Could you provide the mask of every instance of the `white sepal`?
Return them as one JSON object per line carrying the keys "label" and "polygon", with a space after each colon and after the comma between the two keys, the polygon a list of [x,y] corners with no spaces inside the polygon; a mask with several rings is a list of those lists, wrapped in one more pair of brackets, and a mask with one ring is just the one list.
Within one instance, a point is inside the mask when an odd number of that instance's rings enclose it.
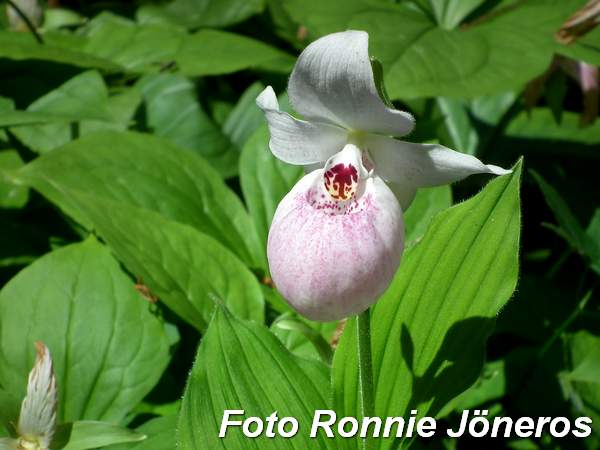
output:
{"label": "white sepal", "polygon": [[408,113],[387,107],[380,97],[376,86],[368,50],[368,34],[363,31],[345,31],[324,36],[312,43],[301,53],[289,80],[288,91],[291,103],[295,110],[308,120],[331,123],[352,130],[396,136],[402,136],[410,133],[414,126],[414,118]]}
{"label": "white sepal", "polygon": [[285,112],[280,111],[276,95],[269,85],[257,98],[256,102],[265,114],[268,123],[270,134],[269,147],[275,156],[286,163],[298,165],[306,165],[324,161],[334,154],[341,150],[345,143],[347,134],[342,128],[323,123],[315,123],[297,119]]}
{"label": "white sepal", "polygon": [[374,161],[377,173],[387,181],[400,183],[404,186],[427,187],[451,183],[462,179],[470,175],[481,173],[500,175],[510,173],[510,171],[497,166],[484,164],[474,156],[458,152],[436,144],[419,144],[401,141],[381,136],[370,135],[366,140],[366,146]]}

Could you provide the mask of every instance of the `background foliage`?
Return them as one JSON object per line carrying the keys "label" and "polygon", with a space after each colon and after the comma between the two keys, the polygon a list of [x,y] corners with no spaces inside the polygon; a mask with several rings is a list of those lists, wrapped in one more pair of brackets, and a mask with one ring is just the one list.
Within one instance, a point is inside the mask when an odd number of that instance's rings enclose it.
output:
{"label": "background foliage", "polygon": [[309,322],[292,313],[270,281],[265,251],[268,228],[278,202],[304,172],[275,160],[268,150],[268,131],[254,100],[265,85],[272,84],[286,105],[285,86],[297,54],[312,40],[331,32],[355,28],[370,32],[370,53],[382,62],[388,95],[398,107],[413,112],[418,124],[409,140],[438,142],[491,163],[514,168],[513,174],[491,180],[485,176],[472,177],[451,187],[423,189],[405,215],[408,248],[393,284],[372,311],[376,409],[380,416],[407,415],[414,407],[448,425],[456,424],[462,409],[488,409],[491,415],[593,417],[594,433],[589,439],[534,439],[382,441],[379,448],[430,448],[597,449],[600,443],[600,309],[596,289],[600,272],[600,219],[598,179],[600,124],[596,119],[598,91],[579,84],[580,63],[600,65],[600,27],[563,44],[555,37],[562,24],[586,3],[581,0],[175,0],[168,2],[82,2],[52,0],[31,14],[34,29],[0,14],[0,300],[0,437],[11,435],[34,356],[34,341],[44,340],[54,357],[60,396],[56,448],[164,449],[249,448],[357,448],[357,441],[308,439],[305,431],[292,440],[246,439],[235,429],[222,441],[215,436],[224,409],[243,408],[250,415],[295,415],[305,430],[315,408],[334,408],[342,415],[359,416],[354,322],[324,324]]}

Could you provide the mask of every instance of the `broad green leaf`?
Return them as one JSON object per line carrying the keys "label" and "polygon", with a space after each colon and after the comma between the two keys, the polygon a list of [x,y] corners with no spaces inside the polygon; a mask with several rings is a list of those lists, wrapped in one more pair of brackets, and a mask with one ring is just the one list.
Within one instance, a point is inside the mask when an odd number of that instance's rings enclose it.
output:
{"label": "broad green leaf", "polygon": [[238,258],[212,238],[187,225],[168,220],[154,212],[69,189],[64,192],[71,197],[79,209],[92,224],[94,228],[131,272],[140,278],[143,283],[170,308],[192,325],[204,332],[216,304],[225,304],[235,315],[260,322],[264,321],[264,305],[261,290],[256,278]]}
{"label": "broad green leaf", "polygon": [[118,445],[107,447],[107,450],[170,450],[176,448],[176,436],[177,415],[172,415],[149,420],[136,430],[148,437],[140,442],[122,445]]}
{"label": "broad green leaf", "polygon": [[451,189],[448,185],[430,188],[423,188],[418,190],[415,198],[408,209],[404,214],[405,238],[405,246],[407,247],[419,241],[425,233],[431,221],[436,214],[448,208],[452,205],[452,194]]}
{"label": "broad green leaf", "polygon": [[[590,126],[582,128],[579,124],[579,118],[578,114],[566,111],[562,113],[561,123],[557,124],[550,110],[546,108],[536,108],[528,113],[523,112],[512,120],[506,130],[506,136],[511,137],[533,140],[567,141],[574,143],[590,145],[598,145],[600,142],[600,121]],[[596,153],[596,147],[592,151]],[[568,149],[570,153],[574,150]]]}
{"label": "broad green leaf", "polygon": [[57,431],[52,443],[52,448],[59,450],[83,450],[94,449],[114,444],[144,441],[145,435],[141,433],[109,423],[94,421],[79,421],[72,423],[64,424],[58,427]]}
{"label": "broad green leaf", "polygon": [[29,372],[33,365],[36,341],[43,341],[49,348],[54,362],[59,396],[58,421],[95,420],[118,422],[155,386],[169,360],[167,339],[162,324],[150,313],[148,305],[136,291],[133,283],[122,271],[107,249],[91,237],[84,242],[68,246],[43,256],[18,274],[0,291],[0,384],[20,400],[24,397]]}
{"label": "broad green leaf", "polygon": [[294,63],[294,58],[288,54],[272,46],[245,36],[223,31],[205,29],[197,32],[186,38],[174,59],[183,73],[190,76],[200,76],[226,74],[247,69],[258,69],[282,73],[286,73],[290,71]]}
{"label": "broad green leaf", "polygon": [[439,27],[424,14],[404,3],[398,5],[384,2],[372,2],[368,0],[290,0],[284,6],[297,23],[307,27],[313,38],[329,33],[349,29],[360,29],[370,33],[370,53],[382,61],[385,70],[387,89],[391,99],[434,96],[469,97],[517,88],[544,71],[550,63],[555,47],[553,34],[582,0],[535,0],[520,4],[514,8],[505,8],[502,12],[466,29],[447,30]]}
{"label": "broad green leaf", "polygon": [[458,26],[465,17],[466,17],[484,2],[484,0],[448,0],[441,2],[434,0],[428,0],[432,8],[438,23],[442,28],[448,29],[452,29]]}
{"label": "broad green leaf", "polygon": [[238,197],[227,187],[215,171],[201,158],[154,136],[132,133],[121,133],[106,131],[82,138],[37,159],[21,170],[16,176],[19,181],[33,187],[59,206],[68,214],[85,225],[90,225],[67,193],[69,189],[81,190],[126,204],[155,211],[170,219],[188,224],[215,238],[237,254],[250,267],[266,267],[265,257],[251,220]]}
{"label": "broad green leaf", "polygon": [[67,64],[84,68],[96,68],[108,71],[117,71],[121,68],[116,64],[105,59],[96,57],[85,52],[79,47],[69,48],[54,42],[45,35],[45,45],[40,45],[30,33],[14,32],[0,30],[0,57],[15,60],[41,60]]}
{"label": "broad green leaf", "polygon": [[196,152],[208,160],[215,169],[224,177],[230,177],[236,174],[238,153],[233,146],[231,141],[226,137],[203,109],[199,101],[194,84],[182,75],[161,73],[145,76],[137,84],[143,95],[145,102],[148,125],[157,136],[166,138],[181,147]]}
{"label": "broad green leaf", "polygon": [[60,29],[58,28],[82,25],[86,22],[86,18],[80,14],[72,10],[64,8],[54,7],[53,8],[49,8],[44,11],[43,28],[45,30]]}
{"label": "broad green leaf", "polygon": [[247,88],[239,99],[232,111],[228,115],[223,125],[222,130],[225,135],[228,136],[230,141],[236,146],[237,150],[241,152],[245,144],[248,140],[264,122],[264,115],[256,105],[256,99],[265,87],[262,83],[256,82]]}
{"label": "broad green leaf", "polygon": [[[328,409],[329,379],[327,367],[316,361],[304,360],[290,354],[272,333],[262,326],[237,319],[223,308],[218,308],[202,341],[185,392],[178,427],[178,448],[182,450],[200,449],[269,449],[344,448],[343,441],[336,442],[321,435],[312,439],[308,436],[313,415],[317,409]],[[228,429],[225,438],[218,438],[221,420],[226,409],[243,409],[246,416],[266,417],[277,411],[278,417],[290,416],[298,419],[300,431],[293,437],[285,439],[280,437],[270,438],[263,436],[251,439],[244,436],[240,427]]]}
{"label": "broad green leaf", "polygon": [[159,70],[163,64],[172,61],[175,55],[188,35],[183,29],[169,25],[139,25],[134,22],[111,13],[103,12],[93,19],[82,31],[84,38],[82,50],[92,55],[112,62],[128,71],[139,72],[154,72]]}
{"label": "broad green leaf", "polygon": [[456,99],[439,97],[436,99],[438,107],[443,118],[443,122],[445,126],[445,133],[448,137],[448,142],[441,141],[441,143],[461,152],[473,155],[476,153],[477,147],[479,140],[476,129],[473,125],[468,112],[468,106],[466,102]]}
{"label": "broad green leaf", "polygon": [[269,149],[269,133],[265,124],[250,138],[244,147],[240,160],[240,180],[244,198],[257,229],[262,243],[266,247],[267,237],[272,218],[279,202],[291,189],[303,174],[303,168],[284,163],[275,158]]}
{"label": "broad green leaf", "polygon": [[[96,71],[88,71],[76,76],[31,104],[27,109],[27,112],[52,114],[61,117],[106,121],[112,121],[108,101],[108,90],[101,76]],[[44,153],[68,142],[74,133],[73,124],[63,123],[53,124],[21,126],[10,129],[24,145],[37,152]]]}
{"label": "broad green leaf", "polygon": [[190,28],[208,27],[217,28],[229,26],[242,21],[262,11],[264,4],[263,0],[175,0],[166,3],[143,5],[137,12],[137,18],[141,23],[163,21],[169,21]]}
{"label": "broad green leaf", "polygon": [[22,208],[27,202],[29,197],[29,193],[28,189],[21,186],[16,186],[3,181],[3,172],[15,170],[23,166],[23,162],[18,153],[14,150],[10,149],[11,150],[0,150],[0,208]]}
{"label": "broad green leaf", "polygon": [[[439,214],[433,221],[423,239],[405,253],[399,270],[390,287],[372,310],[371,323],[376,415],[381,417],[394,416],[408,416],[410,409],[418,409],[421,416],[435,416],[451,400],[475,382],[482,368],[485,342],[492,330],[496,315],[512,294],[517,281],[520,222],[519,180],[522,166],[518,163],[511,174],[494,179],[476,196]],[[334,357],[333,374],[334,396],[339,413],[343,415],[360,416],[355,320],[348,323]],[[379,441],[380,448],[392,448],[394,443],[392,439]]]}
{"label": "broad green leaf", "polygon": [[105,83],[99,73],[95,71],[87,71],[72,78],[56,89],[41,98],[37,100],[28,107],[28,111],[52,113],[61,116],[72,117],[76,117],[99,120],[110,120],[111,116],[107,105],[108,93]]}

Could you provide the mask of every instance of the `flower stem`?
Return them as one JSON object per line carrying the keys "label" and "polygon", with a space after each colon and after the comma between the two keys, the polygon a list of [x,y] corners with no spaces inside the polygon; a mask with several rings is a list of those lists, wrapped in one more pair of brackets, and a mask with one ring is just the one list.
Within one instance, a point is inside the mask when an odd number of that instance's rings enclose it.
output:
{"label": "flower stem", "polygon": [[[375,413],[372,361],[370,314],[370,310],[368,309],[357,317],[357,339],[358,351],[359,373],[359,383],[362,417],[373,417]],[[368,437],[362,438],[362,450],[369,450],[373,448],[372,439]]]}

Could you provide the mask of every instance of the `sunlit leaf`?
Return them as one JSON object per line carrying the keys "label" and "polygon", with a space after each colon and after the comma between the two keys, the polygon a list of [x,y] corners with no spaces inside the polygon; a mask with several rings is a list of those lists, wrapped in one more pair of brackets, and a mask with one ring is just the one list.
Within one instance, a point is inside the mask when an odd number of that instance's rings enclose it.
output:
{"label": "sunlit leaf", "polygon": [[[420,415],[435,416],[451,400],[475,382],[482,367],[485,341],[490,334],[498,311],[509,299],[517,282],[520,221],[519,183],[521,167],[518,163],[512,175],[506,175],[491,181],[482,192],[471,199],[439,214],[433,221],[423,239],[405,254],[399,270],[391,286],[375,306],[371,314],[373,364],[376,394],[375,407],[377,416],[407,416],[411,409],[418,409]],[[357,384],[358,378],[355,320],[348,323],[334,358],[333,374],[334,394],[338,410],[345,415],[360,415]],[[380,441],[380,448],[393,448],[393,439]]]}
{"label": "sunlit leaf", "polygon": [[[310,424],[316,409],[328,409],[329,376],[327,367],[316,361],[304,360],[291,355],[273,334],[261,326],[236,319],[223,308],[218,308],[209,328],[201,343],[187,386],[178,425],[178,449],[268,449],[345,448],[344,441],[325,438],[322,433],[318,438],[309,438]],[[296,418],[300,424],[300,431],[292,438],[268,438],[264,435],[250,440],[243,435],[240,427],[228,429],[225,439],[218,437],[221,420],[226,409],[243,409],[246,417],[253,416],[266,417],[277,411],[278,417],[289,416]]]}
{"label": "sunlit leaf", "polygon": [[59,396],[59,421],[94,420],[118,422],[148,393],[158,380],[169,360],[167,339],[162,324],[150,313],[148,305],[136,291],[133,283],[121,270],[107,249],[92,238],[84,242],[57,250],[39,259],[16,276],[0,291],[0,384],[20,400],[24,397],[28,374],[31,368],[35,350],[34,342],[42,340],[50,350],[54,362]]}
{"label": "sunlit leaf", "polygon": [[71,197],[81,212],[129,270],[137,276],[143,284],[149,287],[152,293],[190,324],[203,331],[206,327],[216,304],[224,304],[238,316],[260,322],[264,320],[263,296],[256,278],[237,257],[212,238],[187,225],[166,219],[154,212],[69,189],[64,192]]}

